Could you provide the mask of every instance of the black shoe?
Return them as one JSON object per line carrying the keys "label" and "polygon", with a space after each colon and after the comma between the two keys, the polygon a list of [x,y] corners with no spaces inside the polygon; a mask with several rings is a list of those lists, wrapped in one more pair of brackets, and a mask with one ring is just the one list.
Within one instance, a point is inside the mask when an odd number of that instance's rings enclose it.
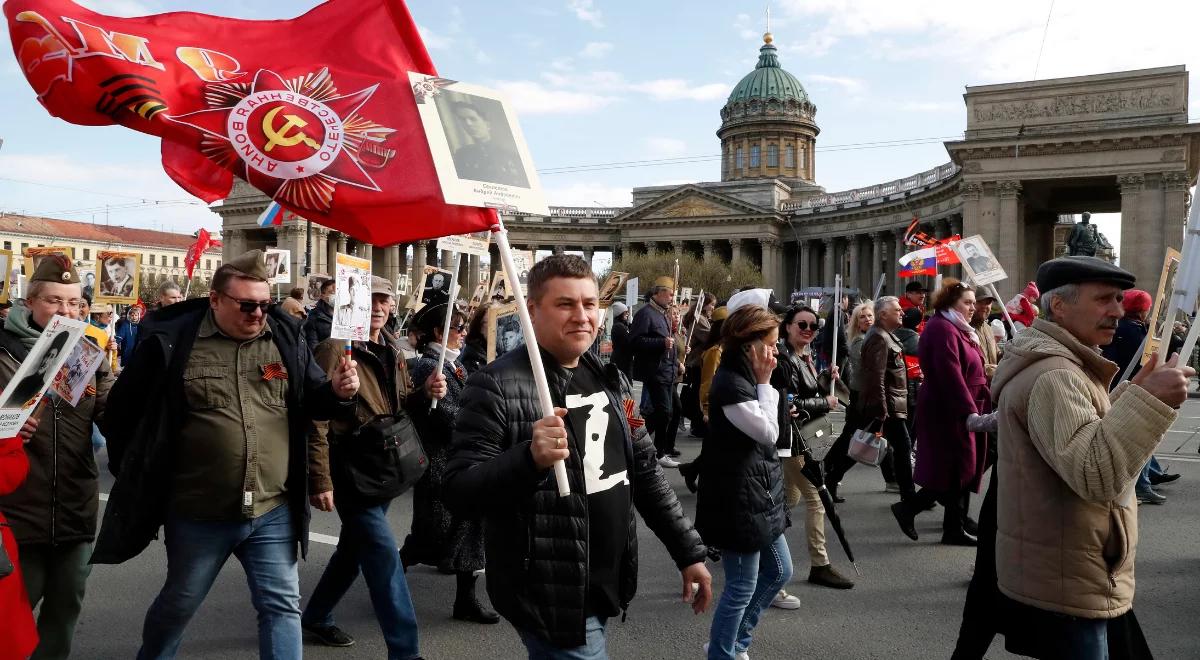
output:
{"label": "black shoe", "polygon": [[978,547],[978,538],[964,531],[960,530],[955,532],[944,532],[940,544],[956,546]]}
{"label": "black shoe", "polygon": [[854,587],[854,582],[843,576],[839,573],[830,565],[823,566],[815,566],[811,568],[807,582],[836,589],[850,589]]}
{"label": "black shoe", "polygon": [[845,498],[839,496],[837,490],[838,486],[837,482],[832,480],[827,477],[826,483],[826,487],[834,503],[840,504],[846,502]]}
{"label": "black shoe", "polygon": [[685,484],[688,489],[691,493],[696,493],[698,489],[697,478],[698,480],[698,469],[693,462],[680,465],[679,469],[680,473],[684,476]]}
{"label": "black shoe", "polygon": [[302,629],[312,635],[322,645],[333,647],[348,647],[355,644],[355,640],[349,635],[335,625],[322,625],[310,624],[302,622]]}
{"label": "black shoe", "polygon": [[909,512],[907,507],[904,502],[898,502],[891,505],[892,512],[900,527],[901,531],[913,541],[918,540],[918,535],[915,529],[915,523],[914,516]]}
{"label": "black shoe", "polygon": [[668,453],[669,456],[676,458],[680,457],[682,455],[681,451],[673,449],[669,452]]}
{"label": "black shoe", "polygon": [[496,613],[490,610],[485,609],[476,599],[472,599],[461,602],[456,600],[453,610],[453,618],[459,620],[483,624],[497,624],[500,620],[500,616]]}
{"label": "black shoe", "polygon": [[1162,473],[1158,474],[1151,474],[1149,480],[1152,486],[1156,486],[1173,482],[1179,479],[1181,475],[1177,473],[1173,474]]}
{"label": "black shoe", "polygon": [[977,537],[979,534],[978,522],[967,515],[963,524],[963,529],[966,533]]}

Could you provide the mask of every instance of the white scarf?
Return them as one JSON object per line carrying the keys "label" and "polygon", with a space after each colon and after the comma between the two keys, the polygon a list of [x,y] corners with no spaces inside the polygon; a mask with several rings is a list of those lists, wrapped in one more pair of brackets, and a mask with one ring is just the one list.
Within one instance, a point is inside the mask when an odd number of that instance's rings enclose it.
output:
{"label": "white scarf", "polygon": [[[451,349],[447,347],[445,351],[448,362],[454,362],[459,358],[461,351],[457,349]],[[429,342],[427,345],[428,350],[432,351],[433,353],[438,354],[441,352],[442,348],[441,344],[434,342]]]}
{"label": "white scarf", "polygon": [[940,312],[941,315],[952,323],[958,328],[966,332],[970,338],[976,345],[980,345],[980,341],[974,328],[972,328],[963,315],[955,309],[948,309]]}

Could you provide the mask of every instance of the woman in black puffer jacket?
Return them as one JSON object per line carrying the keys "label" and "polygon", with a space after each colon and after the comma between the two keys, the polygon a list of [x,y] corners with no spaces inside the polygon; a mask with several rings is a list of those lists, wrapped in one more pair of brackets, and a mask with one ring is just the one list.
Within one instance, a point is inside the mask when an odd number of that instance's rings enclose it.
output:
{"label": "woman in black puffer jacket", "polygon": [[783,532],[790,523],[784,497],[781,462],[775,445],[779,436],[778,393],[769,383],[776,364],[776,344],[779,333],[779,320],[763,306],[745,305],[732,313],[722,327],[723,354],[709,394],[710,433],[704,440],[696,526],[707,544],[721,550],[726,582],[711,624],[708,659],[732,659],[747,652],[752,632],[761,615],[793,573],[790,554]]}

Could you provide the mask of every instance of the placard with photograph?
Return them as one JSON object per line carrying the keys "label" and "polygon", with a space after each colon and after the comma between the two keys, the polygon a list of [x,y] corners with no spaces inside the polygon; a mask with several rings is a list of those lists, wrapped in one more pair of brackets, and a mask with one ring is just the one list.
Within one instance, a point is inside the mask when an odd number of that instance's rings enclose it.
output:
{"label": "placard with photograph", "polygon": [[692,298],[692,287],[680,287],[679,304],[684,307],[689,306]]}
{"label": "placard with photograph", "polygon": [[368,260],[337,252],[335,274],[336,284],[333,320],[331,337],[352,340],[365,340],[369,335],[369,325],[371,309],[371,296],[370,289],[371,265]]}
{"label": "placard with photograph", "polygon": [[450,290],[452,275],[450,271],[431,266],[424,266],[422,273],[422,277],[414,291],[414,295],[410,297],[410,305],[415,311],[427,305],[433,305],[447,303],[452,299]]}
{"label": "placard with photograph", "polygon": [[138,300],[140,281],[139,277],[141,257],[140,253],[120,251],[99,251],[96,256],[96,279],[98,283],[94,303],[135,304]]}
{"label": "placard with photograph", "polygon": [[520,211],[545,216],[549,213],[532,159],[512,108],[499,92],[475,85],[409,72],[414,97],[437,172],[444,199],[447,203],[478,207],[495,206],[514,208]]}
{"label": "placard with photograph", "polygon": [[477,307],[483,303],[487,297],[488,291],[488,284],[485,282],[481,282],[477,286],[471,297],[468,307],[473,308]]}
{"label": "placard with photograph", "polygon": [[489,234],[484,232],[483,234],[453,235],[440,237],[437,241],[437,249],[479,256],[488,256]]}
{"label": "placard with photograph", "polygon": [[493,275],[489,287],[490,295],[488,296],[490,300],[506,301],[514,298],[514,292],[508,280],[507,275],[504,270],[498,270]]}
{"label": "placard with photograph", "polygon": [[969,278],[975,286],[982,286],[1006,279],[1007,275],[987,245],[981,235],[974,235],[963,239],[954,244],[953,248]]}
{"label": "placard with photograph", "polygon": [[513,259],[517,274],[517,281],[523,294],[528,296],[528,279],[529,273],[535,263],[535,252],[531,251],[514,250],[512,253]]}
{"label": "placard with photograph", "polygon": [[13,252],[9,250],[0,249],[0,303],[6,303],[13,299],[12,292],[12,285],[13,281],[12,276]]}
{"label": "placard with photograph", "polygon": [[630,310],[635,310],[638,301],[639,287],[638,278],[631,278],[626,281],[626,303]]}
{"label": "placard with photograph", "polygon": [[0,395],[0,437],[14,437],[32,413],[84,334],[85,323],[62,316],[56,315],[51,318],[43,332]]}
{"label": "placard with photograph", "polygon": [[44,246],[40,247],[28,247],[23,249],[22,253],[27,269],[27,276],[32,276],[36,270],[39,263],[46,255],[55,254],[60,254],[67,257],[70,261],[74,262],[74,251],[72,247],[66,246]]}
{"label": "placard with photograph", "polygon": [[610,306],[620,292],[628,277],[629,273],[617,271],[611,271],[606,278],[600,288],[598,297],[600,305],[604,307]]}
{"label": "placard with photograph", "polygon": [[[1181,252],[1172,248],[1168,248],[1163,263],[1152,309],[1149,318],[1148,334],[1142,356],[1143,364],[1148,361],[1151,355],[1163,345],[1165,338],[1169,340],[1169,335],[1174,319],[1167,319],[1170,307],[1170,300],[1175,287],[1182,259]],[[1159,356],[1165,361],[1170,356]]]}
{"label": "placard with photograph", "polygon": [[66,363],[62,366],[53,382],[53,389],[61,398],[67,401],[73,406],[77,406],[97,369],[104,363],[106,356],[106,351],[87,339],[77,342]]}
{"label": "placard with photograph", "polygon": [[304,304],[306,307],[310,307],[320,300],[320,295],[321,285],[331,277],[327,274],[319,273],[314,273],[307,276],[306,280]]}
{"label": "placard with photograph", "polygon": [[397,296],[409,295],[410,289],[410,275],[407,273],[400,273],[397,278],[396,287],[395,291]]}
{"label": "placard with photograph", "polygon": [[515,303],[495,304],[488,308],[487,327],[487,359],[489,363],[508,352],[524,344],[524,340]]}
{"label": "placard with photograph", "polygon": [[291,271],[291,251],[282,249],[270,248],[266,248],[264,255],[268,277],[268,284],[272,285],[289,284],[292,282]]}

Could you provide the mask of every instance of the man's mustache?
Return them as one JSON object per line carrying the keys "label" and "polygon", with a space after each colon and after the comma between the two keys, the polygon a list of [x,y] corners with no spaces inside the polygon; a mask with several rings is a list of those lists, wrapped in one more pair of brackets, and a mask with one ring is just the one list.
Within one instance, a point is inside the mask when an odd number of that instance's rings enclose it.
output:
{"label": "man's mustache", "polygon": [[1118,326],[1118,321],[1103,321],[1097,326],[1101,329],[1111,330],[1115,330]]}

